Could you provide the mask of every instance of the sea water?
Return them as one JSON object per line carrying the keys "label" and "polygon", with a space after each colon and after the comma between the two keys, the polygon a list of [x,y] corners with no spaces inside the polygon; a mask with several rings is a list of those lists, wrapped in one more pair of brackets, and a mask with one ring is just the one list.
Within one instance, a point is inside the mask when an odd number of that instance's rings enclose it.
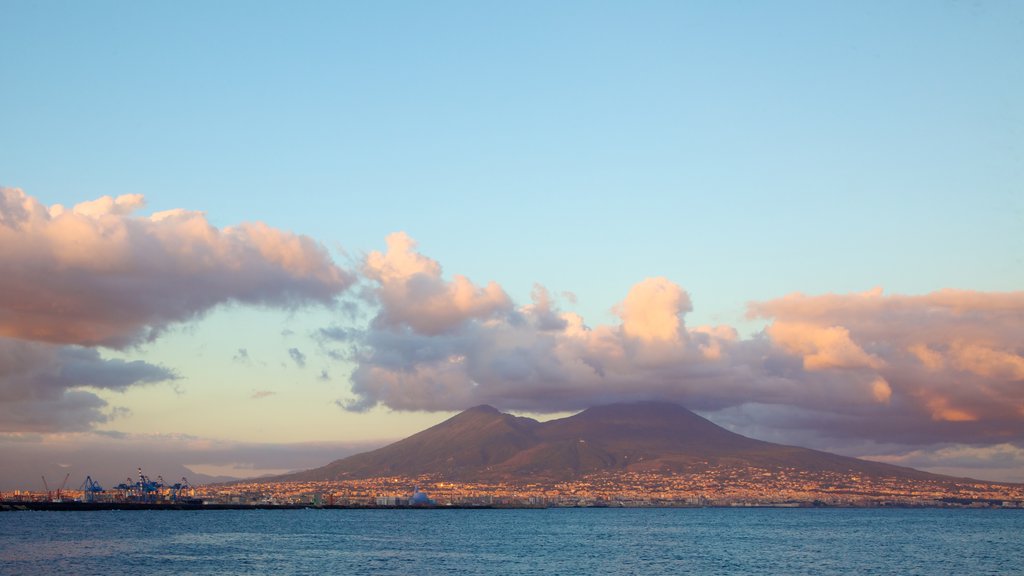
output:
{"label": "sea water", "polygon": [[779,574],[1024,574],[1024,510],[868,509],[709,509],[339,510],[0,512],[0,575],[238,574],[468,574],[472,575],[517,574],[568,575],[587,574],[711,574],[734,575]]}

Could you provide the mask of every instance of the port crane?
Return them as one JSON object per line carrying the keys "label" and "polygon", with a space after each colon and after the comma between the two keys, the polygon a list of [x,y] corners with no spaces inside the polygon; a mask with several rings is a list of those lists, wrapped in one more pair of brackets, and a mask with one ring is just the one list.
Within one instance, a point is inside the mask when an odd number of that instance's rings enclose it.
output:
{"label": "port crane", "polygon": [[142,502],[153,502],[157,500],[161,491],[165,486],[162,481],[162,477],[155,481],[143,474],[141,466],[138,469],[138,480],[134,482],[131,478],[127,478],[125,482],[118,485],[115,488],[123,493],[124,497],[130,500]]}
{"label": "port crane", "polygon": [[[170,497],[171,501],[176,502],[181,498],[185,497],[190,498],[194,495],[194,490],[188,481],[186,477],[182,477],[180,481],[166,487],[170,489]],[[184,490],[186,493],[182,494]]]}
{"label": "port crane", "polygon": [[66,475],[64,480],[56,492],[56,495],[52,492],[43,474],[42,478],[47,495],[46,497],[48,501],[59,502],[62,500],[62,493],[65,487],[70,476],[70,472]]}
{"label": "port crane", "polygon": [[92,477],[87,475],[85,480],[79,489],[83,494],[85,501],[91,503],[95,501],[96,495],[104,491],[101,485],[90,478]]}
{"label": "port crane", "polygon": [[56,497],[56,501],[62,501],[62,493],[66,486],[70,476],[70,472],[66,474],[66,475],[60,487],[57,491]]}

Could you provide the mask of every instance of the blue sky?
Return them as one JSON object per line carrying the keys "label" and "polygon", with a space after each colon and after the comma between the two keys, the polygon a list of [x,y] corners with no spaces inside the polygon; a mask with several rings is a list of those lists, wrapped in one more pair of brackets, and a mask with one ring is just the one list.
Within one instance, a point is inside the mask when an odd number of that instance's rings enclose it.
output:
{"label": "blue sky", "polygon": [[[923,295],[946,288],[1009,293],[1024,286],[1024,67],[1024,7],[1014,2],[526,2],[514,3],[34,2],[6,0],[0,7],[0,186],[20,189],[41,203],[71,206],[106,195],[144,194],[147,214],[177,207],[202,211],[217,228],[254,221],[310,237],[330,248],[338,265],[352,270],[392,232],[404,231],[450,275],[463,273],[479,286],[495,280],[516,304],[528,304],[534,283],[577,296],[560,304],[595,325],[618,322],[614,307],[643,278],[664,276],[685,289],[694,304],[685,325],[725,324],[753,337],[771,318],[747,319],[747,302],[772,300],[793,292],[849,294],[882,286],[887,294]],[[102,349],[105,358],[143,359],[176,370],[182,380],[101,396],[135,414],[103,424],[105,429],[142,433],[188,432],[243,441],[397,437],[444,416],[435,413],[351,415],[332,403],[348,395],[347,365],[319,356],[310,333],[326,325],[352,324],[343,314],[316,307],[282,311],[231,305],[202,311],[201,320],[173,323],[161,338],[125,349]],[[200,424],[193,407],[239,392],[226,383],[242,369],[231,358],[239,348],[260,352],[270,369],[245,373],[245,392],[277,390],[259,409],[231,411],[234,427]],[[319,432],[289,433],[308,399],[315,399]],[[305,372],[291,364],[286,351],[294,346],[310,356]],[[290,414],[280,425],[244,426],[271,413]],[[331,381],[316,380],[320,369],[330,370]],[[360,424],[325,426],[332,418]]]}

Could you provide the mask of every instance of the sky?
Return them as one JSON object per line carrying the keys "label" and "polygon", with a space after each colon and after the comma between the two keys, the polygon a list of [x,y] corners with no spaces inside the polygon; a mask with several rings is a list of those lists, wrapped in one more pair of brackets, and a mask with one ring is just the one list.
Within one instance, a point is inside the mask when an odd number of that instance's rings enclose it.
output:
{"label": "sky", "polygon": [[74,2],[0,1],[0,364],[0,489],[40,489],[39,475],[119,481],[143,464],[151,476],[238,477],[308,468],[409,435],[478,403],[544,419],[603,403],[654,399],[678,402],[739,433],[936,471],[993,480],[1024,482],[1024,29],[1024,6],[1017,2],[375,2]]}

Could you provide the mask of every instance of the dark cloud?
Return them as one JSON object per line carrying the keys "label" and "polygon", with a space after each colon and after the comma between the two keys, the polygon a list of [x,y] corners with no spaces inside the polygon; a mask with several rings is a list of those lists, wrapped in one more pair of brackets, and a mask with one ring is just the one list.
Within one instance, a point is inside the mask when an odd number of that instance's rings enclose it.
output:
{"label": "dark cloud", "polygon": [[118,413],[108,407],[107,402],[94,393],[94,389],[124,390],[131,386],[176,380],[177,375],[169,369],[140,361],[125,361],[118,359],[105,359],[95,350],[76,347],[62,346],[0,338],[0,432],[48,432],[72,430],[85,430],[98,423],[105,422]]}
{"label": "dark cloud", "polygon": [[288,350],[289,355],[296,365],[300,368],[304,368],[306,365],[306,356],[297,348],[293,347]]}
{"label": "dark cloud", "polygon": [[122,391],[131,386],[142,384],[171,381],[178,379],[177,374],[169,369],[140,361],[127,361],[119,359],[102,359],[96,350],[77,347],[61,347],[58,352],[58,360],[61,365],[61,373],[55,382],[64,387],[87,387]]}

